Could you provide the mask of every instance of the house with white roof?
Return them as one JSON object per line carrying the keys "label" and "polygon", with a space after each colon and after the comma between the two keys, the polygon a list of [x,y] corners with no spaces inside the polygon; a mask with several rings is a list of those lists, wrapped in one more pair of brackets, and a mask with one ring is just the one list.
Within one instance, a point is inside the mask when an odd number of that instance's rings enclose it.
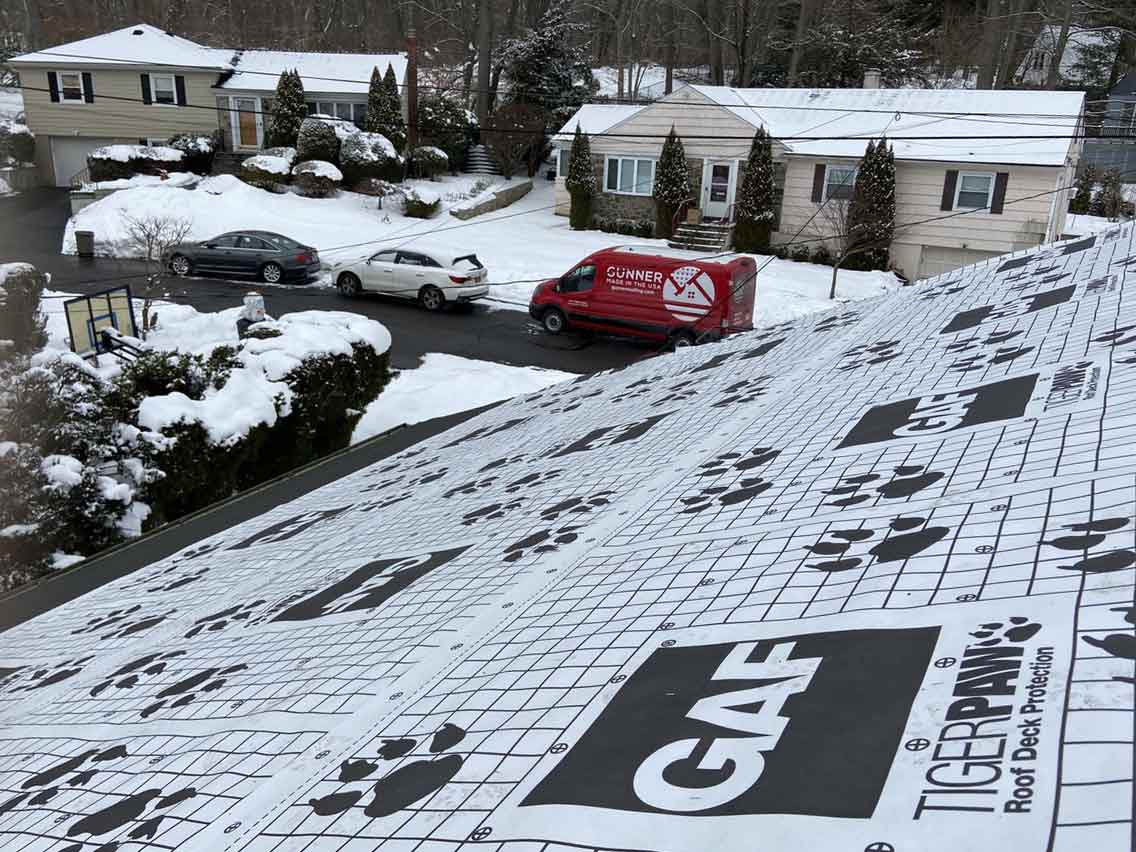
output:
{"label": "house with white roof", "polygon": [[666,135],[673,126],[683,141],[692,176],[691,203],[707,219],[733,221],[734,201],[754,132],[761,126],[772,136],[779,201],[773,242],[809,241],[812,246],[835,233],[828,211],[848,193],[868,141],[886,135],[895,152],[897,205],[892,264],[908,278],[921,278],[1061,237],[1079,149],[1084,93],[1068,92],[884,89],[748,89],[687,85],[653,103],[637,106],[591,104],[583,106],[553,138],[560,153],[558,172],[558,212],[567,213],[569,200],[563,184],[573,134],[577,126],[590,135],[593,161],[601,191],[593,207],[599,215],[653,220],[653,173]]}
{"label": "house with white roof", "polygon": [[304,85],[309,113],[331,114],[362,124],[372,69],[392,67],[401,86],[405,81],[408,62],[405,54],[332,54],[211,48],[143,23],[10,59],[9,63],[20,75],[27,124],[37,138],[37,162],[43,182],[64,187],[85,170],[87,153],[101,146],[119,143],[157,144],[177,133],[220,133],[226,151],[251,152],[263,147],[276,84],[283,70],[298,69]]}

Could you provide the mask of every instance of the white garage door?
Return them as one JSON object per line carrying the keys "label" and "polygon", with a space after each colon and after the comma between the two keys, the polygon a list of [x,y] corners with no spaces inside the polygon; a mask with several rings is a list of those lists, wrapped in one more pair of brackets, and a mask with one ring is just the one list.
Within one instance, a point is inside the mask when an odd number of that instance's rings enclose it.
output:
{"label": "white garage door", "polygon": [[918,279],[931,277],[996,256],[999,252],[992,252],[969,249],[923,246]]}
{"label": "white garage door", "polygon": [[68,137],[52,136],[50,138],[53,166],[56,186],[69,186],[71,178],[86,168],[86,155],[97,148],[114,143],[114,139],[87,137]]}

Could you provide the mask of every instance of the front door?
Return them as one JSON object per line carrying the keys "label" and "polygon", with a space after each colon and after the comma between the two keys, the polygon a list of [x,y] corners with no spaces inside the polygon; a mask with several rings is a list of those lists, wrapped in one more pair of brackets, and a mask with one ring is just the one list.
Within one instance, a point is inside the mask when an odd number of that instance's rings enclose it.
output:
{"label": "front door", "polygon": [[255,98],[233,98],[232,103],[234,122],[233,134],[237,147],[244,148],[260,148],[259,126],[260,122],[258,107],[259,100]]}
{"label": "front door", "polygon": [[397,250],[384,250],[372,256],[362,270],[364,289],[389,293],[394,292],[398,289],[395,283],[396,279],[395,262],[397,258]]}
{"label": "front door", "polygon": [[733,170],[734,166],[732,161],[712,162],[708,163],[703,194],[703,214],[705,218],[716,219],[722,219],[728,215],[733,193]]}

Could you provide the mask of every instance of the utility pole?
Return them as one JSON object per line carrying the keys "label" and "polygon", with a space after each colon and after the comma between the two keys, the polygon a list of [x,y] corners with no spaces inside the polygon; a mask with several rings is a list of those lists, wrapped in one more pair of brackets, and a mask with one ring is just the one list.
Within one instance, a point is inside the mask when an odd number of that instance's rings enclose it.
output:
{"label": "utility pole", "polygon": [[417,40],[414,20],[414,4],[408,4],[408,12],[409,16],[407,34],[408,67],[407,72],[407,139],[408,147],[411,151],[417,146],[419,137],[418,128],[418,69]]}
{"label": "utility pole", "polygon": [[489,121],[491,53],[492,30],[491,7],[490,0],[480,0],[478,14],[478,36],[477,113],[479,125],[482,129],[487,128]]}

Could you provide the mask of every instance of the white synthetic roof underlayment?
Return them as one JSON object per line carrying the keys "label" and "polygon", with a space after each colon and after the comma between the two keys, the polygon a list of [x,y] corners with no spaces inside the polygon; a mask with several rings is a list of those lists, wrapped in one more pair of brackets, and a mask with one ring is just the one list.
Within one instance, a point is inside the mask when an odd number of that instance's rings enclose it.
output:
{"label": "white synthetic roof underlayment", "polygon": [[1128,292],[1136,257],[1132,225],[969,267],[883,297],[593,376],[506,403],[447,432],[7,631],[0,646],[0,829],[6,848],[37,852],[149,847],[183,852],[490,849],[511,852],[586,850],[919,850],[925,852],[1128,850],[1132,843],[1136,525],[1136,305]]}

